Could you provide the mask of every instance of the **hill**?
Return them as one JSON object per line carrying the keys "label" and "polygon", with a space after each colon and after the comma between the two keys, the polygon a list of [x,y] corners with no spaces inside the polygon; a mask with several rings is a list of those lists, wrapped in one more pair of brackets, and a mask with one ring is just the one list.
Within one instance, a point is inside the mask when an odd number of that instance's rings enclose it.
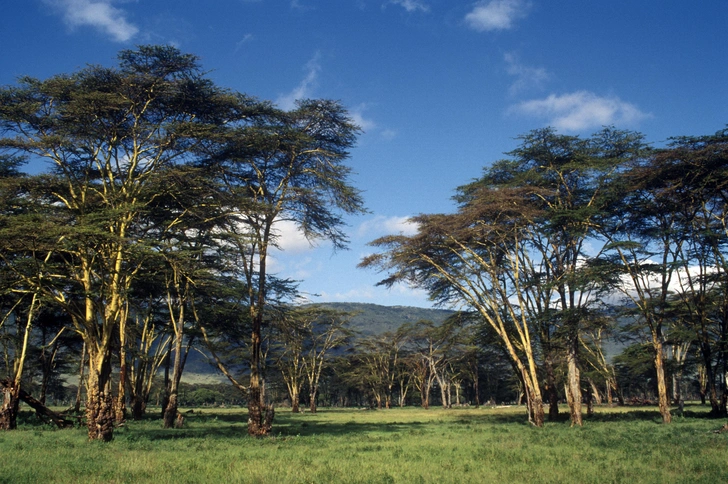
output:
{"label": "hill", "polygon": [[385,306],[363,303],[343,303],[322,303],[316,305],[342,311],[349,312],[354,314],[351,320],[351,327],[365,335],[375,335],[387,332],[393,332],[403,324],[408,323],[415,323],[422,320],[430,320],[438,325],[454,313],[450,310],[421,308],[404,306]]}
{"label": "hill", "polygon": [[[351,320],[350,327],[358,332],[363,336],[367,336],[396,331],[403,323],[415,323],[422,320],[428,320],[439,324],[452,315],[455,311],[402,306],[385,306],[363,303],[323,303],[315,305],[355,314]],[[202,350],[190,352],[185,368],[182,380],[188,383],[215,383],[223,381],[227,381],[210,362],[206,354],[206,350]]]}

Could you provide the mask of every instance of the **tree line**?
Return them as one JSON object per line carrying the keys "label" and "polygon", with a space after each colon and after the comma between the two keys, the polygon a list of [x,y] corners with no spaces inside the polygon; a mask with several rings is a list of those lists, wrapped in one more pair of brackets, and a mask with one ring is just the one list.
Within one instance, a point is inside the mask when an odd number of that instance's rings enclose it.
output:
{"label": "tree line", "polygon": [[[290,111],[214,84],[201,69],[198,59],[171,47],[143,46],[120,52],[117,67],[90,66],[75,73],[42,80],[24,78],[0,91],[0,337],[6,360],[0,428],[15,428],[20,398],[28,401],[29,361],[41,394],[36,408],[63,426],[69,421],[41,405],[62,373],[80,375],[75,410],[80,410],[81,386],[85,387],[85,420],[91,440],[111,440],[115,425],[144,414],[158,375],[164,375],[160,403],[165,428],[178,425],[181,379],[189,353],[200,348],[247,402],[249,434],[259,436],[270,433],[279,383],[295,412],[305,399],[313,412],[324,393],[326,401],[388,407],[415,401],[428,408],[433,393],[443,406],[503,394],[503,384],[513,376],[534,425],[558,416],[558,401],[567,400],[573,425],[582,425],[582,406],[604,395],[622,397],[629,370],[653,380],[663,421],[670,422],[670,395],[679,403],[682,374],[694,367],[714,415],[726,414],[726,312],[728,308],[725,197],[727,130],[708,136],[674,138],[665,148],[651,149],[641,134],[607,128],[589,137],[564,136],[548,128],[525,134],[508,158],[488,165],[480,178],[457,189],[455,213],[414,216],[417,234],[387,236],[371,243],[380,250],[360,264],[385,272],[384,286],[403,282],[427,290],[434,301],[460,310],[441,326],[422,321],[385,334],[363,338],[351,331],[349,313],[295,304],[297,283],[268,272],[269,253],[279,242],[278,223],[292,223],[310,240],[329,240],[335,248],[347,247],[343,215],[364,213],[363,197],[350,183],[349,152],[359,131],[339,102],[303,99]],[[612,363],[603,346],[608,339],[629,337],[637,342]],[[23,163],[46,161],[48,169],[35,176],[22,172]],[[209,401],[210,391],[194,396]]]}
{"label": "tree line", "polygon": [[[550,418],[556,416],[561,396],[568,402],[572,425],[582,425],[583,372],[597,370],[611,391],[618,390],[615,366],[604,355],[603,344],[606,337],[631,337],[640,343],[620,360],[635,362],[646,355],[651,359],[659,409],[664,423],[671,422],[669,387],[679,404],[681,379],[691,354],[697,354],[701,389],[708,396],[713,416],[726,416],[728,360],[728,266],[725,261],[728,236],[726,201],[728,176],[728,129],[709,136],[673,137],[664,148],[651,148],[639,133],[607,128],[587,138],[557,134],[553,129],[538,129],[519,138],[519,147],[485,168],[482,177],[456,189],[457,210],[451,214],[423,214],[411,219],[419,226],[416,235],[390,235],[371,243],[380,250],[362,261],[361,266],[383,271],[387,276],[380,284],[387,286],[402,282],[425,289],[436,302],[458,306],[480,318],[506,354],[525,391],[529,421],[542,427],[547,406]],[[676,377],[673,386],[668,381],[669,373]]]}

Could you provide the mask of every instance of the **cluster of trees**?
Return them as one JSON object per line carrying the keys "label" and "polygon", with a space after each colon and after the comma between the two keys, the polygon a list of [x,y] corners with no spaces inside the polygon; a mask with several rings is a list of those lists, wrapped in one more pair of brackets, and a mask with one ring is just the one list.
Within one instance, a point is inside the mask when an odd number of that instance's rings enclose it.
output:
{"label": "cluster of trees", "polygon": [[[61,425],[69,422],[42,405],[57,386],[59,373],[80,375],[75,410],[80,409],[81,387],[86,389],[85,414],[90,440],[111,440],[116,423],[143,415],[158,374],[163,373],[162,416],[166,428],[178,422],[182,371],[192,348],[201,348],[246,400],[250,435],[269,434],[274,413],[269,392],[279,381],[295,412],[303,399],[314,412],[323,392],[330,403],[369,401],[380,408],[403,404],[414,396],[427,408],[434,393],[445,407],[464,400],[479,403],[481,381],[494,397],[506,373],[514,375],[535,426],[557,416],[559,399],[567,400],[573,425],[582,425],[582,401],[623,396],[620,382],[631,381],[629,373],[653,381],[663,421],[670,422],[670,396],[680,402],[683,376],[693,367],[714,415],[726,415],[728,359],[728,211],[728,129],[711,136],[674,138],[666,148],[651,149],[640,134],[608,128],[587,138],[561,135],[548,128],[527,133],[507,159],[491,164],[480,178],[456,190],[457,212],[416,216],[417,234],[387,236],[372,243],[381,250],[360,264],[387,272],[384,286],[404,282],[426,289],[434,300],[461,310],[441,326],[421,321],[381,335],[355,338],[348,313],[315,306],[295,306],[296,283],[267,273],[268,255],[278,242],[277,223],[291,222],[311,240],[326,239],[336,248],[346,247],[342,216],[364,211],[360,193],[350,185],[346,159],[359,131],[338,102],[303,99],[292,112],[217,86],[203,74],[196,58],[169,47],[147,46],[120,52],[118,67],[93,67],[43,80],[24,78],[15,86],[0,88],[0,338],[7,377],[2,380],[1,428],[14,429],[21,397]],[[638,342],[612,363],[605,355],[605,341],[628,335]],[[208,403],[223,394],[209,388],[185,392],[184,400]],[[49,170],[33,176],[20,171],[24,162],[48,161]],[[31,380],[39,384],[40,400],[32,399],[22,388]]]}
{"label": "cluster of trees", "polygon": [[520,138],[520,147],[486,168],[482,177],[456,190],[457,212],[413,217],[419,228],[415,236],[391,235],[372,242],[380,251],[364,259],[361,265],[386,272],[383,286],[403,282],[426,289],[434,300],[457,306],[480,317],[507,356],[525,391],[529,418],[537,427],[544,424],[546,403],[553,418],[561,395],[569,403],[572,425],[582,425],[582,389],[587,372],[600,375],[610,391],[618,390],[617,371],[604,355],[603,344],[607,336],[639,335],[639,344],[621,357],[622,364],[649,355],[662,421],[671,422],[668,363],[674,378],[673,395],[680,402],[681,379],[690,356],[697,354],[702,392],[708,396],[713,415],[726,416],[728,356],[728,129],[709,136],[673,138],[665,148],[651,149],[638,133],[607,128],[587,138],[561,135],[548,128],[534,131]]}
{"label": "cluster of trees", "polygon": [[[266,404],[262,390],[263,326],[278,302],[295,293],[295,284],[267,274],[268,254],[278,241],[277,222],[294,223],[310,240],[327,239],[336,247],[346,246],[341,216],[364,211],[360,193],[349,184],[348,152],[359,130],[338,102],[323,100],[301,100],[293,111],[282,111],[271,104],[216,86],[204,73],[195,57],[166,46],[145,46],[121,52],[117,67],[91,66],[69,75],[58,75],[45,80],[26,78],[0,90],[0,303],[8,379],[3,380],[3,406],[0,410],[0,427],[14,428],[26,360],[36,342],[51,366],[62,338],[80,339],[73,351],[84,354],[85,414],[90,440],[110,440],[116,423],[125,418],[128,400],[136,417],[144,411],[154,376],[164,367],[166,386],[164,421],[167,428],[177,421],[178,389],[186,357],[195,341],[207,341],[219,367],[247,396],[250,434],[263,435],[269,432],[274,409]],[[49,170],[32,177],[19,171],[24,162],[48,162]],[[249,380],[242,384],[228,365],[245,361]],[[118,388],[112,389],[112,369],[118,368]],[[214,346],[225,343],[219,354]]]}

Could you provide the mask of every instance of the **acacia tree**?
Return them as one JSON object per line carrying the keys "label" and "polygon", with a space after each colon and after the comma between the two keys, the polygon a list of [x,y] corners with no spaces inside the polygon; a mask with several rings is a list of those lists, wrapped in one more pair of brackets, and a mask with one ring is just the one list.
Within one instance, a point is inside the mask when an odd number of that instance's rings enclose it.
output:
{"label": "acacia tree", "polygon": [[308,340],[304,345],[301,359],[309,390],[309,408],[311,413],[317,413],[317,401],[321,377],[331,358],[331,353],[338,348],[340,348],[348,343],[352,333],[348,326],[351,314],[321,307],[302,308],[297,314],[297,318],[308,336]]}
{"label": "acacia tree", "polygon": [[395,386],[398,382],[399,396],[399,403],[402,407],[408,390],[408,376],[403,366],[404,349],[410,341],[409,325],[403,325],[395,332],[388,332],[359,339],[357,343],[352,373],[358,382],[365,382],[365,386],[371,390],[379,408],[383,405],[388,409],[392,407],[393,395]]}
{"label": "acacia tree", "polygon": [[522,202],[528,194],[519,188],[495,188],[480,186],[472,189],[457,213],[449,215],[421,215],[412,219],[418,226],[418,234],[383,237],[371,243],[384,251],[367,257],[360,263],[360,267],[374,267],[391,274],[379,284],[390,286],[400,281],[426,288],[434,299],[442,303],[455,303],[464,304],[476,311],[493,329],[503,343],[526,389],[529,420],[536,426],[543,426],[544,416],[534,337],[523,287],[527,280],[522,257],[527,256],[526,243],[531,238],[535,218],[541,211]]}
{"label": "acacia tree", "polygon": [[642,135],[607,128],[586,139],[558,134],[550,128],[533,131],[522,137],[520,146],[509,154],[511,158],[495,163],[480,180],[460,189],[460,200],[467,200],[468,193],[480,185],[495,187],[519,187],[524,189],[522,204],[533,205],[540,213],[535,219],[522,261],[522,269],[527,275],[522,286],[529,314],[538,329],[549,394],[551,418],[557,412],[555,393],[554,364],[558,349],[566,361],[567,381],[565,387],[572,425],[582,425],[579,343],[579,333],[598,317],[602,309],[597,296],[602,288],[601,278],[595,277],[594,268],[586,263],[589,257],[598,257],[607,240],[599,236],[596,227],[603,213],[609,205],[609,182],[626,162],[641,155],[642,149]]}
{"label": "acacia tree", "polygon": [[248,430],[251,435],[260,436],[270,432],[272,409],[263,401],[262,374],[262,339],[269,289],[268,258],[271,249],[277,246],[278,236],[276,224],[290,222],[310,240],[328,240],[336,250],[347,245],[341,214],[356,214],[364,211],[360,193],[349,184],[350,169],[345,163],[359,130],[339,103],[325,100],[304,100],[298,102],[296,110],[285,112],[269,107],[253,115],[241,108],[239,120],[219,135],[218,143],[223,146],[213,145],[207,167],[217,178],[228,196],[228,206],[237,213],[237,218],[226,228],[230,243],[237,251],[236,256],[246,290],[246,303],[251,324],[248,399]]}
{"label": "acacia tree", "polygon": [[279,370],[286,385],[291,404],[291,412],[300,413],[300,396],[304,381],[304,368],[303,357],[306,341],[309,337],[310,325],[306,324],[306,320],[298,317],[291,313],[287,313],[276,319],[273,324],[277,331],[276,346],[281,347],[275,353],[275,363]]}
{"label": "acacia tree", "polygon": [[617,287],[634,310],[640,323],[647,329],[649,342],[654,360],[659,409],[664,424],[671,421],[665,363],[666,332],[671,313],[670,302],[673,284],[677,277],[681,251],[686,241],[686,233],[680,229],[679,200],[670,193],[674,187],[664,187],[658,171],[652,165],[653,157],[634,161],[629,169],[614,185],[615,199],[620,201],[613,207],[611,220],[605,220],[603,234],[609,241],[609,255],[605,258],[619,277]]}
{"label": "acacia tree", "polygon": [[110,440],[113,435],[113,407],[111,389],[111,348],[120,320],[126,316],[126,295],[140,265],[130,263],[129,251],[134,241],[128,238],[130,229],[138,219],[140,211],[154,194],[144,190],[159,168],[188,160],[190,151],[209,128],[226,120],[230,95],[218,89],[204,77],[195,57],[182,54],[173,47],[143,46],[134,51],[121,51],[117,68],[92,66],[70,75],[58,75],[45,80],[22,78],[16,86],[0,89],[0,149],[16,151],[51,162],[53,176],[47,180],[48,204],[63,212],[67,222],[62,227],[67,231],[53,249],[66,263],[63,275],[66,286],[79,297],[70,297],[69,290],[48,290],[46,297],[62,307],[71,317],[76,331],[84,337],[89,358],[86,411],[89,439]]}
{"label": "acacia tree", "polygon": [[[692,335],[698,347],[705,372],[705,387],[710,403],[712,416],[725,416],[728,391],[725,377],[718,377],[728,373],[728,263],[726,256],[728,245],[728,175],[728,130],[723,130],[709,136],[672,138],[667,147],[655,152],[653,165],[664,189],[676,198],[681,230],[686,233],[685,243],[681,246],[677,282],[673,299],[681,322]],[[683,351],[679,354],[684,358],[687,352]]]}

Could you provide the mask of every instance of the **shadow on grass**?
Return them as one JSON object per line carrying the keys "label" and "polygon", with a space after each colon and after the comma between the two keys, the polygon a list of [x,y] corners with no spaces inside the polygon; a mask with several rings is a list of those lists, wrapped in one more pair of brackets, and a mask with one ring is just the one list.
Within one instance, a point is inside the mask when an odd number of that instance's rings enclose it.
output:
{"label": "shadow on grass", "polygon": [[[161,429],[161,418],[157,415],[146,415],[142,421],[137,422],[117,431],[116,437],[130,442],[139,441],[156,441],[190,439],[225,439],[247,437],[247,412],[242,409],[236,412],[218,412],[206,409],[192,413],[183,413],[186,419],[182,429]],[[314,414],[294,414],[287,412],[281,412],[275,417],[271,437],[342,436],[359,434],[371,432],[388,433],[412,432],[423,427],[426,422],[393,422],[385,421],[379,422],[331,421],[329,416]]]}
{"label": "shadow on grass", "polygon": [[[320,414],[301,413],[294,414],[284,410],[276,414],[273,426],[272,437],[321,436],[336,436],[359,435],[363,433],[418,433],[428,426],[443,424],[454,427],[476,425],[502,425],[530,427],[524,407],[512,407],[505,409],[483,407],[474,412],[457,409],[448,410],[432,409],[422,419],[397,421],[397,414],[390,414],[386,411],[371,411],[382,415],[382,419],[368,418],[364,422],[355,420],[359,414],[355,409],[322,409]],[[115,436],[122,440],[132,441],[156,441],[190,439],[225,439],[247,437],[247,411],[242,408],[218,409],[206,408],[183,412],[185,423],[182,429],[163,429],[160,414],[154,411],[147,413],[141,421],[129,421],[126,426],[118,429]],[[661,417],[656,407],[596,407],[594,414],[590,416],[584,415],[585,422],[635,422],[639,421],[661,423]],[[710,419],[709,408],[699,405],[687,405],[681,415],[673,408],[673,416],[689,419]],[[21,411],[18,424],[22,427],[30,429],[48,426],[37,419],[32,411]],[[547,420],[546,424],[569,425],[568,409],[563,406],[556,420]],[[333,420],[331,414],[340,413]]]}

